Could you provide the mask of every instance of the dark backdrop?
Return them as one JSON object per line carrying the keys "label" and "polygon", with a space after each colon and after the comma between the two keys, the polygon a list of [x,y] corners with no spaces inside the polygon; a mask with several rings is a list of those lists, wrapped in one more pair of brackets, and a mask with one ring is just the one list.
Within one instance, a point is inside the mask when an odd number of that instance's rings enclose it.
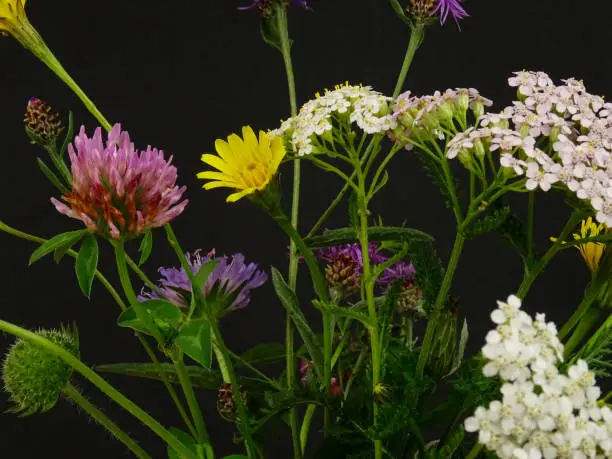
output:
{"label": "dark backdrop", "polygon": [[[218,253],[244,252],[251,261],[282,267],[287,263],[284,237],[271,221],[247,202],[226,205],[223,191],[203,192],[194,174],[203,168],[199,156],[212,148],[214,139],[236,131],[246,123],[258,128],[274,128],[289,112],[281,56],[259,40],[257,13],[237,11],[234,0],[102,1],[28,1],[28,15],[64,65],[109,119],[123,122],[138,146],[155,145],[174,154],[181,184],[188,185],[189,207],[174,225],[186,250],[216,248]],[[592,93],[612,94],[610,1],[579,2],[572,0],[473,0],[464,4],[471,14],[459,32],[454,24],[430,27],[405,86],[418,94],[449,87],[476,87],[500,108],[511,101],[514,93],[505,83],[511,71],[523,69],[545,70],[556,80],[571,76],[583,78]],[[313,12],[291,11],[290,19],[299,102],[304,102],[319,90],[347,80],[369,84],[386,94],[392,91],[408,40],[408,31],[383,0],[312,0]],[[58,215],[48,200],[56,192],[39,173],[34,156],[41,153],[26,140],[21,121],[26,101],[34,95],[52,103],[62,113],[73,110],[77,121],[92,129],[96,124],[70,90],[13,39],[0,39],[0,127],[2,221],[44,237],[79,228],[79,223]],[[72,264],[66,260],[57,267],[50,258],[26,267],[33,244],[0,233],[2,285],[1,318],[32,328],[56,326],[74,321],[79,325],[82,357],[88,364],[146,360],[132,333],[115,325],[118,309],[101,285],[95,284],[90,302],[77,289]],[[123,446],[63,401],[49,413],[30,417],[0,416],[0,457],[88,457],[92,458],[129,457]],[[468,243],[453,288],[470,323],[472,354],[481,346],[494,302],[514,291],[522,278],[519,260],[498,238],[490,236]],[[453,236],[453,219],[412,155],[407,153],[394,160],[390,183],[375,203],[374,213],[383,215],[387,225],[403,222],[435,235],[442,258],[447,261]],[[575,251],[567,251],[558,256],[535,285],[525,306],[530,312],[547,311],[552,319],[561,322],[578,302],[588,274]],[[222,326],[230,347],[238,353],[261,341],[282,341],[284,315],[269,284],[255,292],[250,307],[223,320]],[[181,424],[161,385],[112,376],[109,380],[167,425]],[[336,179],[306,165],[303,178],[302,229],[311,226],[340,185]],[[543,246],[558,231],[569,214],[558,196],[540,195],[537,205],[537,242]],[[87,384],[78,382],[89,396],[146,446],[156,459],[166,455],[156,438]],[[230,425],[216,415],[212,394],[200,393],[211,435],[220,454],[233,453]],[[156,265],[176,263],[160,232],[156,233],[154,254],[145,269],[154,277]],[[270,458],[289,458],[286,435],[268,448]],[[114,279],[112,254],[104,249],[100,265]],[[329,221],[330,228],[344,224],[342,212]],[[283,169],[283,186],[290,189],[290,167]],[[12,338],[1,336],[0,349],[6,349]],[[308,281],[302,275],[301,292],[308,294]],[[1,394],[0,409],[9,408],[5,394]],[[317,313],[306,311],[316,321]]]}

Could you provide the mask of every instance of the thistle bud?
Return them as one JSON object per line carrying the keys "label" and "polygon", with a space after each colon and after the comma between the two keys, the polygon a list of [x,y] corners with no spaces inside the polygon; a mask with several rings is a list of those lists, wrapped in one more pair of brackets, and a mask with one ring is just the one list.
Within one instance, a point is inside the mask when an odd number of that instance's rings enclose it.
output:
{"label": "thistle bud", "polygon": [[[238,410],[234,398],[234,390],[232,384],[228,383],[224,383],[218,390],[217,408],[220,415],[227,420],[234,422],[238,422]],[[240,392],[245,406],[247,401],[247,391]]]}
{"label": "thistle bud", "polygon": [[[19,339],[10,347],[3,364],[2,376],[5,388],[13,405],[11,411],[25,415],[48,411],[53,407],[68,384],[73,371],[69,365],[40,346],[29,341]],[[68,351],[75,356],[79,357],[79,347],[77,334],[65,329],[59,330],[41,330],[36,333]]]}
{"label": "thistle bud", "polygon": [[31,98],[28,103],[24,118],[26,129],[36,143],[49,144],[54,144],[62,131],[63,127],[60,115],[47,103],[37,98]]}

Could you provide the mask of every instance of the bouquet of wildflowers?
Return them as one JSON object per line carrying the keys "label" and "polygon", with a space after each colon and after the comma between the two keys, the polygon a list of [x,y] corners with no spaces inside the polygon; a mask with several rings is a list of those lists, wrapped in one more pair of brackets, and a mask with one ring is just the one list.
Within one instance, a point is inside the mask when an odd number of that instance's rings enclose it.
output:
{"label": "bouquet of wildflowers", "polygon": [[[612,104],[588,92],[583,82],[570,78],[556,83],[544,72],[519,71],[506,80],[516,91],[516,101],[500,111],[491,111],[492,102],[473,88],[454,88],[424,96],[404,91],[404,81],[429,25],[459,22],[468,16],[461,0],[390,0],[389,5],[411,35],[394,93],[387,96],[366,85],[340,84],[297,107],[287,14],[312,9],[307,0],[256,0],[241,8],[259,14],[262,38],[282,55],[288,83],[290,111],[280,125],[257,131],[249,126],[214,141],[197,176],[213,199],[246,200],[261,209],[261,218],[272,218],[287,235],[288,266],[271,267],[245,259],[242,254],[225,255],[182,246],[171,224],[175,218],[187,218],[188,203],[171,156],[156,148],[137,146],[120,124],[111,124],[60,64],[27,18],[24,0],[0,0],[0,32],[13,37],[71,87],[100,125],[75,131],[72,114],[65,119],[47,103],[33,97],[26,105],[25,132],[46,154],[37,160],[42,174],[58,189],[51,202],[58,212],[81,223],[66,221],[66,232],[44,239],[0,222],[0,230],[35,243],[29,264],[47,256],[59,263],[74,258],[76,281],[88,298],[95,280],[106,288],[119,307],[117,325],[132,332],[151,360],[88,366],[80,354],[77,327],[58,324],[58,329],[31,331],[0,319],[0,330],[18,338],[3,359],[2,380],[14,412],[29,415],[50,410],[61,399],[71,400],[138,458],[150,458],[149,445],[139,443],[91,402],[77,385],[83,378],[152,431],[167,445],[168,458],[209,459],[220,457],[206,427],[198,399],[203,390],[216,391],[218,414],[235,427],[236,453],[225,459],[279,457],[263,438],[269,428],[285,432],[292,442],[293,457],[442,459],[488,457],[531,459],[612,457],[612,412],[596,378],[606,378],[612,366],[612,232]],[[491,328],[478,355],[465,355],[469,321],[458,319],[459,305],[451,290],[465,242],[489,233],[501,235],[521,258],[525,276],[490,309]],[[449,261],[439,259],[434,238],[416,228],[387,226],[371,213],[371,203],[389,179],[388,171],[397,155],[416,155],[456,219],[456,236]],[[556,253],[576,247],[591,273],[582,301],[559,329],[541,313],[533,316],[520,309],[534,283]],[[266,282],[270,282],[286,315],[285,344],[263,343],[239,355],[227,348],[219,324],[228,313],[240,314]],[[160,381],[184,421],[182,426],[165,426],[103,378],[106,372]],[[309,232],[298,232],[301,167],[304,160],[337,177],[340,191]],[[541,254],[534,245],[534,202],[544,192],[564,194],[571,216]],[[153,280],[144,272],[154,244],[163,234],[175,255]],[[99,268],[99,243],[112,246],[120,285],[113,285]],[[326,228],[327,217],[337,208],[345,209],[345,227]],[[279,174],[293,175],[292,198],[281,196]],[[313,284],[309,295],[296,295],[298,272]],[[311,324],[303,313],[311,307],[321,315],[320,324]],[[280,361],[285,367],[279,376],[264,365]],[[517,217],[516,206],[523,202],[527,218]]]}

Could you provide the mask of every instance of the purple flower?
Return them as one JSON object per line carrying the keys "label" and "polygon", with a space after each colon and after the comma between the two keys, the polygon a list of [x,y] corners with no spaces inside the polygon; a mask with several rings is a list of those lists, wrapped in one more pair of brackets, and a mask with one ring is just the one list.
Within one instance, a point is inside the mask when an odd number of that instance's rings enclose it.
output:
{"label": "purple flower", "polygon": [[101,129],[97,128],[92,138],[87,137],[84,126],[68,148],[71,164],[72,190],[61,197],[67,204],[52,198],[52,202],[60,213],[82,221],[91,230],[116,239],[123,237],[135,237],[151,228],[163,226],[182,213],[188,201],[182,199],[186,187],[179,188],[176,184],[177,176],[177,168],[171,165],[172,157],[165,161],[163,151],[148,147],[146,151],[137,151],[127,132],[121,130],[121,126],[117,123],[109,133],[106,144],[103,141]]}
{"label": "purple flower", "polygon": [[458,21],[464,18],[470,16],[461,5],[462,0],[438,0],[437,4],[433,11],[432,10],[432,15],[439,14],[440,18],[440,22],[443,26],[449,14],[450,14],[458,25]]}
{"label": "purple flower", "polygon": [[[215,257],[215,251],[213,250],[205,256],[200,256],[200,249],[192,255],[186,254],[192,273],[196,274],[203,264],[211,260],[217,260],[218,262],[203,287],[202,292],[205,298],[212,300],[218,304],[223,303],[223,310],[236,310],[246,307],[250,301],[250,293],[252,289],[259,287],[267,281],[267,275],[259,269],[257,264],[253,263],[246,264],[243,255],[239,253],[231,256]],[[168,268],[160,267],[159,271],[162,277],[158,282],[158,288],[167,300],[181,307],[186,306],[190,303],[191,285],[187,274],[183,268]],[[160,297],[154,292],[145,292],[139,297],[140,301]]]}

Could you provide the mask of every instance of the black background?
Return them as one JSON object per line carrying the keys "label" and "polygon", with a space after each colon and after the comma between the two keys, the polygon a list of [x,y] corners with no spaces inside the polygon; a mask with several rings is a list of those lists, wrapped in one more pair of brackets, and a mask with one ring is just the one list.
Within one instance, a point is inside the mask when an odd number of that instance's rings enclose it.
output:
{"label": "black background", "polygon": [[[226,204],[224,191],[204,192],[194,174],[203,169],[200,154],[212,150],[214,141],[249,124],[260,129],[275,128],[289,110],[281,56],[259,40],[257,13],[237,11],[234,0],[193,0],[153,1],[131,0],[30,2],[27,7],[29,17],[61,61],[110,121],[121,121],[138,146],[154,145],[174,154],[181,184],[187,185],[190,204],[174,225],[185,250],[216,248],[219,254],[241,251],[252,261],[285,269],[286,241],[273,222],[249,203]],[[578,76],[594,94],[612,93],[610,2],[603,0],[584,2],[565,0],[474,0],[464,4],[471,15],[458,31],[454,24],[430,26],[405,85],[418,95],[449,87],[476,87],[500,109],[515,95],[505,82],[512,70],[545,70],[555,79]],[[299,104],[312,97],[314,92],[344,81],[367,84],[391,94],[407,44],[408,31],[394,15],[385,0],[312,0],[313,12],[291,11],[290,20]],[[59,215],[48,200],[56,192],[38,171],[34,156],[41,154],[23,135],[22,116],[28,98],[34,95],[53,104],[61,113],[74,112],[76,121],[91,130],[96,124],[70,90],[13,39],[0,39],[0,94],[1,220],[18,228],[44,237],[79,228],[79,223]],[[118,308],[100,284],[95,283],[91,302],[78,291],[71,263],[67,259],[58,266],[49,258],[27,267],[33,244],[0,233],[2,284],[0,306],[1,318],[30,328],[51,327],[75,321],[80,329],[82,358],[89,364],[147,360],[132,334],[115,326]],[[130,457],[124,447],[63,400],[50,413],[24,418],[0,415],[0,457],[80,457],[101,458]],[[490,323],[488,315],[496,300],[514,292],[521,280],[521,267],[517,256],[493,235],[467,243],[453,288],[470,323],[470,353],[476,352]],[[383,215],[386,224],[406,223],[435,235],[442,259],[447,260],[454,233],[453,219],[414,157],[409,152],[397,158],[390,171],[391,181],[374,204],[373,213]],[[574,250],[559,254],[533,288],[524,307],[531,312],[546,311],[552,320],[562,321],[577,304],[589,273]],[[238,353],[261,341],[282,341],[284,316],[269,284],[255,292],[250,307],[223,319],[222,328],[230,347]],[[112,376],[107,379],[169,427],[181,423],[161,384]],[[340,185],[336,179],[306,165],[303,178],[302,231],[312,225]],[[153,435],[83,381],[77,381],[88,396],[135,436],[155,458],[165,457],[164,449]],[[537,242],[542,248],[563,225],[569,212],[558,196],[540,194],[537,203]],[[220,456],[241,450],[231,445],[231,426],[216,415],[213,394],[199,393],[210,433]],[[145,270],[156,278],[156,266],[177,264],[162,234],[156,231],[154,253]],[[289,458],[288,433],[268,445],[268,458]],[[115,280],[112,254],[106,247],[101,254],[102,270]],[[291,171],[286,165],[281,174],[288,197]],[[346,222],[341,211],[327,224],[333,228]],[[302,275],[301,294],[308,299],[308,279]],[[5,349],[13,338],[1,336],[0,349]],[[0,410],[9,408],[5,394],[0,395]],[[316,322],[318,315],[307,307],[307,314]]]}

